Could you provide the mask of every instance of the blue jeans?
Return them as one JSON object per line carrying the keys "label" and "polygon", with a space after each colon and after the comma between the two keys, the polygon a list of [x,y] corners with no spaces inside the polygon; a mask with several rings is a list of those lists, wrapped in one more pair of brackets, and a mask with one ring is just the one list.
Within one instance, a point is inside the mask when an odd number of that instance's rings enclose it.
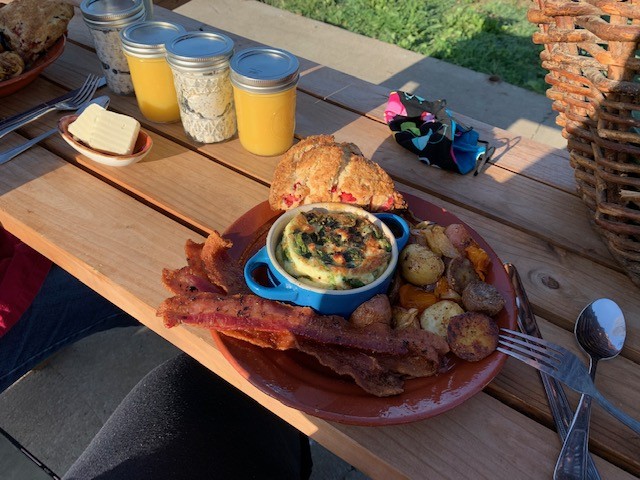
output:
{"label": "blue jeans", "polygon": [[23,375],[56,351],[78,340],[97,332],[117,327],[140,325],[136,319],[127,314],[58,266],[53,265],[33,303],[14,326],[0,339],[0,393],[7,388]]}

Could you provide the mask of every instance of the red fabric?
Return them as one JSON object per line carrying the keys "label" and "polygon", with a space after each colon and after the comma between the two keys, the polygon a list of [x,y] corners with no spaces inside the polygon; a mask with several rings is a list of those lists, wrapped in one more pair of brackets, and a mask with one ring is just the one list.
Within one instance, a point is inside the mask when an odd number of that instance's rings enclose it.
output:
{"label": "red fabric", "polygon": [[37,252],[8,232],[0,227],[0,336],[4,335],[19,319],[31,304],[40,289],[51,266],[51,261]]}

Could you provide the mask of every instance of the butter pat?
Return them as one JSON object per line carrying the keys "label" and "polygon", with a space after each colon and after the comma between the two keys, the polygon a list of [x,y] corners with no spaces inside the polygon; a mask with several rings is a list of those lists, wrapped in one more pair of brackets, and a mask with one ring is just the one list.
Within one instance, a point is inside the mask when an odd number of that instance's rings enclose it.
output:
{"label": "butter pat", "polygon": [[140,123],[135,119],[129,116],[111,112],[96,104],[90,104],[74,122],[69,125],[68,130],[77,139],[93,149],[118,155],[129,155],[133,152],[140,129]]}

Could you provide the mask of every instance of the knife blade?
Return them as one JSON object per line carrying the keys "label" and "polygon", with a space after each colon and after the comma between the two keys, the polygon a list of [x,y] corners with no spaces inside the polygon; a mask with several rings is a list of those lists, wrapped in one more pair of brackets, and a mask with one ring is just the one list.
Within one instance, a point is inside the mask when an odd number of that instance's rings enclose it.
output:
{"label": "knife blade", "polygon": [[[68,92],[58,97],[42,103],[26,111],[8,117],[0,121],[0,130],[11,125],[19,122],[24,119],[33,117],[37,118],[38,113],[47,109],[59,102],[67,100],[75,96],[82,87]],[[97,89],[106,85],[106,80],[104,76],[99,80]]]}
{"label": "knife blade", "polygon": [[[565,391],[560,382],[544,373],[539,372],[557,430],[559,437],[563,443],[565,439],[571,422],[573,418],[573,412],[567,399]],[[542,336],[534,315],[521,279],[515,266],[507,262],[504,266],[509,276],[516,294],[517,318],[518,325],[522,332],[535,337],[542,338]],[[587,461],[587,478],[591,480],[599,480],[601,479],[592,458],[589,454]]]}

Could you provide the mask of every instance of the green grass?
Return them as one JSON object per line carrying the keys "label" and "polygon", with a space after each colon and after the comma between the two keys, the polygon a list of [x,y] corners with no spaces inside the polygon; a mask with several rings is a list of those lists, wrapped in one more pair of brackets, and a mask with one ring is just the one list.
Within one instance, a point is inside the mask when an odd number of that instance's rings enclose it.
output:
{"label": "green grass", "polygon": [[545,72],[540,65],[539,53],[542,47],[532,44],[531,35],[538,28],[527,21],[526,14],[530,1],[526,0],[388,0],[260,0],[265,3],[300,15],[327,23],[419,53],[496,77],[506,82],[543,94],[548,87],[544,81]]}

